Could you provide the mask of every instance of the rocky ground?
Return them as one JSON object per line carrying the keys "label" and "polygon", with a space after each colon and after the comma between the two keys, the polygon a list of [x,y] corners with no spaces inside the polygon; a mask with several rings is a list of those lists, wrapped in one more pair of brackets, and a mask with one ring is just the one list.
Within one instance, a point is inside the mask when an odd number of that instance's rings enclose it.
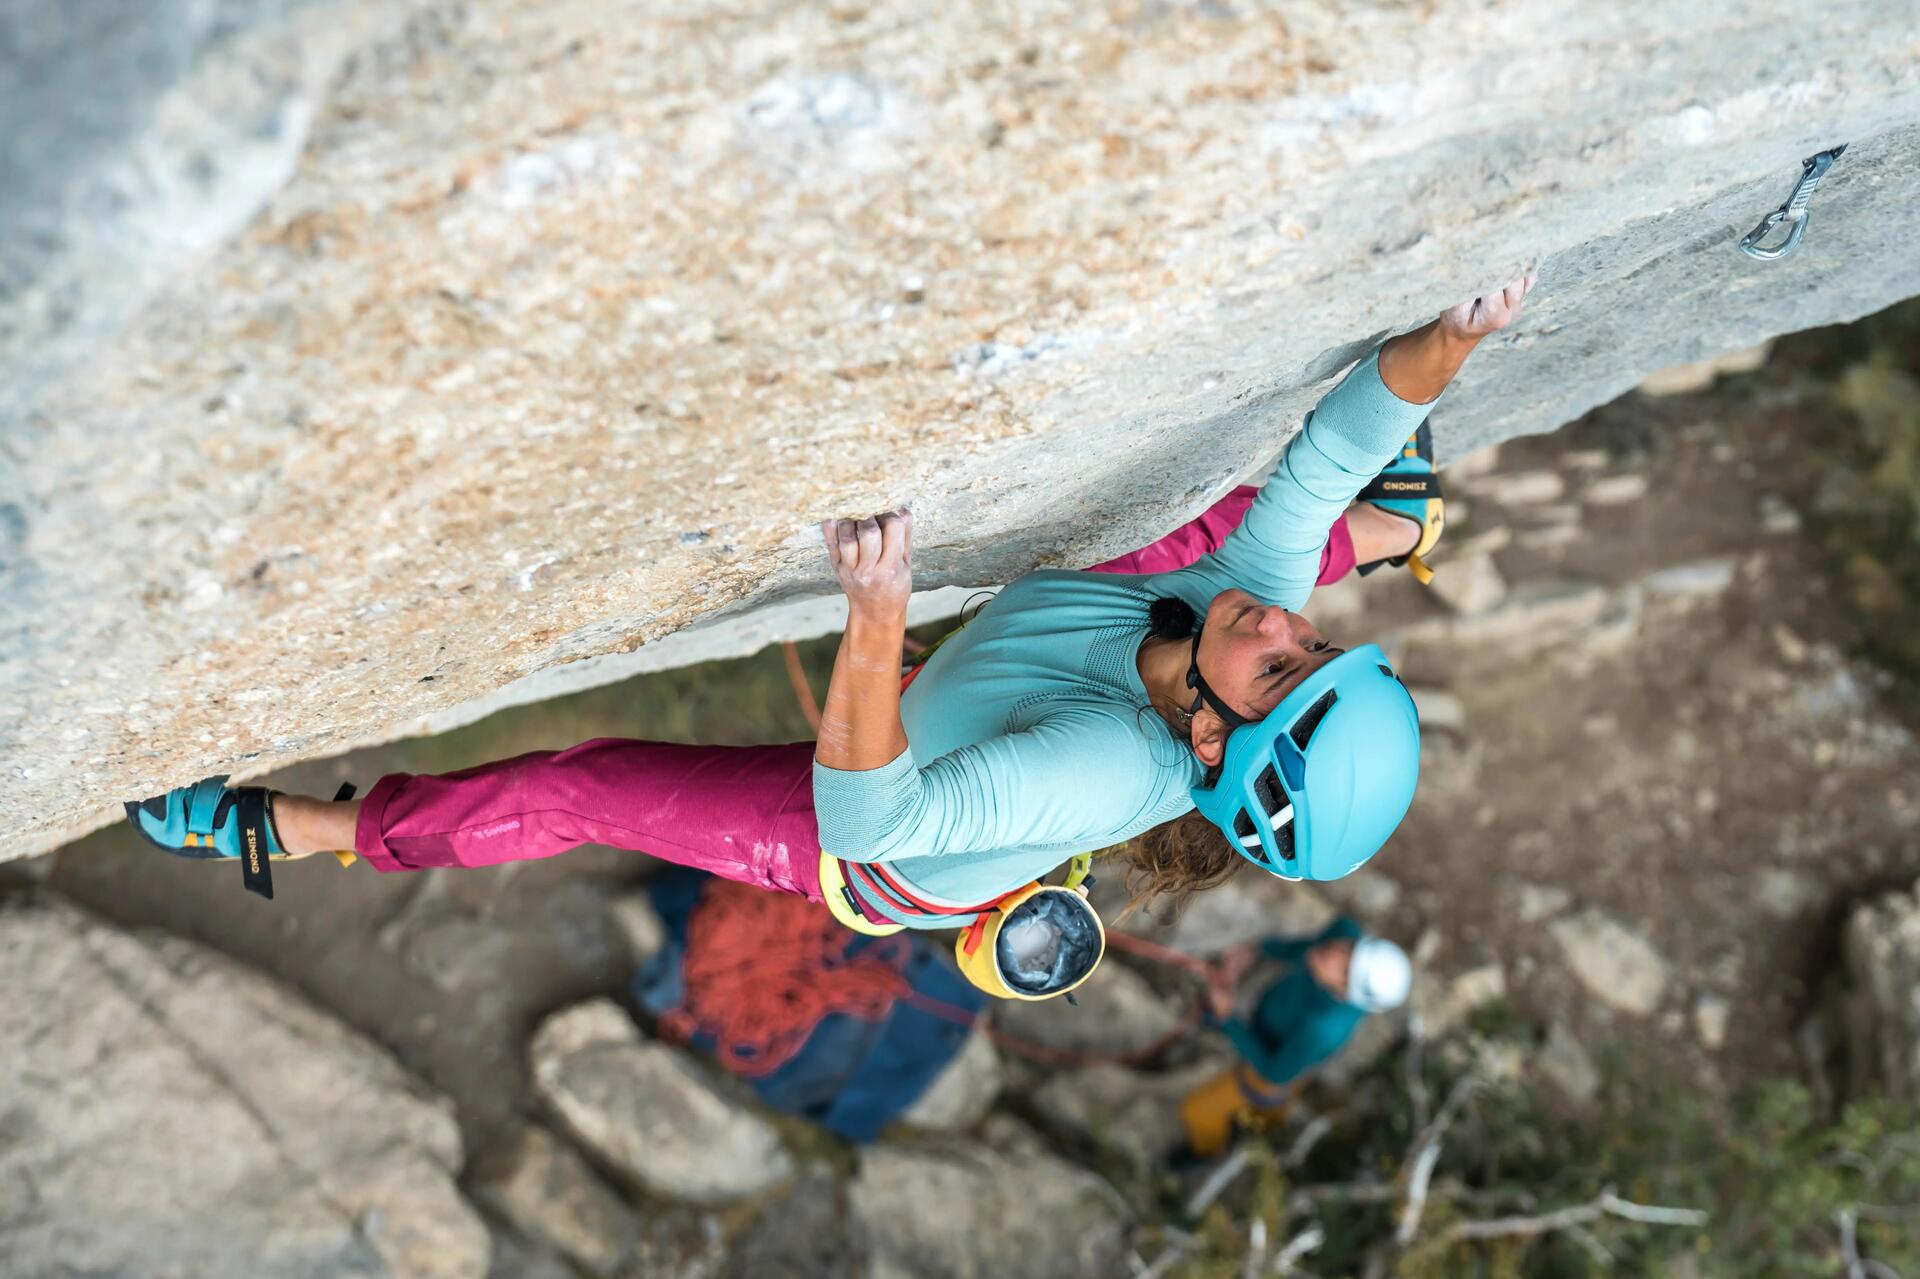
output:
{"label": "rocky ground", "polygon": [[[390,876],[313,861],[281,868],[273,905],[242,895],[236,874],[150,855],[117,830],[7,871],[39,886],[0,916],[0,958],[35,996],[6,1006],[6,1042],[27,1045],[26,1102],[0,1111],[0,1184],[28,1187],[25,1212],[0,1211],[0,1253],[10,1273],[44,1274],[94,1215],[103,1143],[140,1150],[114,1204],[131,1226],[88,1263],[141,1274],[138,1222],[165,1223],[169,1248],[203,1214],[279,1274],[477,1274],[504,1276],[798,1274],[1121,1274],[1161,1236],[1134,1232],[1151,1203],[1139,1177],[1171,1147],[1175,1099],[1218,1060],[1219,1044],[1197,1035],[1147,1068],[1057,1062],[1125,1054],[1182,1023],[1185,990],[1165,973],[1110,958],[1077,1007],[1009,1006],[1000,1029],[1054,1050],[1044,1068],[978,1038],[899,1138],[856,1152],[752,1106],[704,1064],[649,1040],[615,1003],[651,933],[631,894],[649,864],[605,849],[489,871]],[[1789,385],[1754,379],[1619,401],[1550,438],[1514,442],[1451,469],[1452,526],[1432,592],[1394,574],[1322,591],[1310,611],[1334,637],[1381,636],[1418,690],[1429,732],[1422,791],[1406,827],[1373,868],[1321,891],[1239,878],[1171,922],[1138,915],[1128,926],[1198,952],[1345,909],[1408,945],[1422,963],[1411,1013],[1377,1021],[1340,1066],[1349,1071],[1403,1030],[1437,1037],[1483,1005],[1503,1003],[1533,1028],[1523,1070],[1568,1107],[1591,1105],[1606,1071],[1689,1081],[1710,1105],[1747,1082],[1823,1069],[1848,1030],[1808,1016],[1844,955],[1864,1002],[1898,1002],[1918,953],[1912,899],[1882,896],[1920,877],[1920,745],[1888,707],[1811,534],[1823,496],[1796,445],[1822,402]],[[776,657],[676,673],[508,713],[460,733],[303,766],[278,780],[311,791],[396,770],[438,769],[602,733],[774,741],[804,734]],[[1892,1078],[1911,1070],[1912,1027],[1854,1021],[1852,1069]],[[308,1128],[333,1134],[317,1148],[292,1139]],[[1117,914],[1117,875],[1098,890]],[[817,685],[827,650],[808,650]]]}

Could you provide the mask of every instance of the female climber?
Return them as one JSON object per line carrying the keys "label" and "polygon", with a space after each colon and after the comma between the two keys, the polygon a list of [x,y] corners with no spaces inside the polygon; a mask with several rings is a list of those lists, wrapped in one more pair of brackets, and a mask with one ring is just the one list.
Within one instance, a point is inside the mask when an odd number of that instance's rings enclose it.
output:
{"label": "female climber", "polygon": [[385,872],[546,857],[589,842],[638,851],[827,904],[854,928],[935,927],[1032,882],[1077,854],[1128,843],[1129,878],[1141,893],[1179,896],[1220,881],[1242,858],[1285,878],[1333,879],[1355,870],[1383,844],[1410,806],[1418,768],[1418,720],[1412,700],[1376,646],[1337,649],[1299,612],[1314,585],[1383,562],[1419,566],[1443,525],[1425,417],[1476,344],[1513,321],[1536,277],[1525,275],[1371,351],[1322,399],[1257,495],[1243,490],[1156,545],[1090,571],[1037,571],[1014,581],[924,661],[902,691],[901,658],[911,580],[912,516],[906,511],[824,525],[827,553],[850,607],[815,743],[736,748],[603,739],[438,776],[386,775],[362,799],[331,802],[208,779],[126,807],[138,832],[175,855],[242,860],[251,886],[267,874],[265,859],[350,850]]}

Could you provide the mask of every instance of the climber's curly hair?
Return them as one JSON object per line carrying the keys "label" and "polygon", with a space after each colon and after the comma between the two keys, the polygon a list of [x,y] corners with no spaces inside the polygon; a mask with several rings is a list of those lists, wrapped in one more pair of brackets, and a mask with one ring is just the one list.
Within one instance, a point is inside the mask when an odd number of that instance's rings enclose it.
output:
{"label": "climber's curly hair", "polygon": [[1196,811],[1148,830],[1117,850],[1127,863],[1124,880],[1130,899],[1123,916],[1147,904],[1164,904],[1176,912],[1192,894],[1217,886],[1232,876],[1245,862],[1214,824]]}

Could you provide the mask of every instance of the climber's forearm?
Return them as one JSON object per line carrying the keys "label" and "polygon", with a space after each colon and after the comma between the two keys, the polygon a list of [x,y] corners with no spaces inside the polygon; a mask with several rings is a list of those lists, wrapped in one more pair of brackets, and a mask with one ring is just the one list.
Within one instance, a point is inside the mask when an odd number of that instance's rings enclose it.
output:
{"label": "climber's forearm", "polygon": [[907,740],[900,716],[900,657],[906,624],[905,610],[853,608],[839,647],[821,718],[816,760],[824,767],[846,771],[863,771],[883,767],[907,750]]}
{"label": "climber's forearm", "polygon": [[1382,347],[1377,361],[1381,379],[1393,394],[1409,403],[1424,404],[1432,402],[1444,391],[1479,341],[1478,337],[1463,337],[1449,331],[1437,320],[1410,332],[1391,338]]}

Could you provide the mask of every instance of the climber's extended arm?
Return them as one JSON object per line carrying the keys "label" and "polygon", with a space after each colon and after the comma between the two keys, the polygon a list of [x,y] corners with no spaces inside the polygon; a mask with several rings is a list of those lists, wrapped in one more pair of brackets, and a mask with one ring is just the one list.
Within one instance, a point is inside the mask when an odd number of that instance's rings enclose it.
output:
{"label": "climber's extended arm", "polygon": [[1397,454],[1480,339],[1512,322],[1536,277],[1524,274],[1506,287],[1450,309],[1428,325],[1391,339],[1363,359],[1317,404],[1301,433],[1289,442],[1273,473],[1240,523],[1213,553],[1186,568],[1155,576],[1150,589],[1179,596],[1200,610],[1221,590],[1239,586],[1261,599],[1293,610],[1302,607],[1313,588],[1328,530],[1355,496]]}
{"label": "climber's extended arm", "polygon": [[824,767],[846,771],[881,769],[908,749],[900,714],[900,660],[911,588],[911,514],[903,509],[865,520],[827,521],[822,527],[830,561],[849,601],[848,623],[839,646],[821,718],[816,760]]}

